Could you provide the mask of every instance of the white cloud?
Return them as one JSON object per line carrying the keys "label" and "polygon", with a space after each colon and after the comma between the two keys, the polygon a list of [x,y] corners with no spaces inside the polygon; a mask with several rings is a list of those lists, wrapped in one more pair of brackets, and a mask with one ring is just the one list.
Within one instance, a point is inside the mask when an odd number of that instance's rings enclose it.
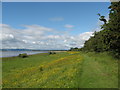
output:
{"label": "white cloud", "polygon": [[81,34],[80,33],[79,38],[82,38],[82,40],[87,40],[91,37],[89,36],[93,36],[93,32],[86,32]]}
{"label": "white cloud", "polygon": [[87,32],[80,34],[79,34],[75,36],[67,34],[63,32],[58,34],[59,31],[55,30],[54,29],[41,26],[37,25],[24,25],[25,29],[16,29],[9,26],[10,25],[2,24],[4,25],[0,25],[1,28],[2,26],[2,34],[0,34],[0,40],[2,40],[2,44],[1,42],[0,46],[2,46],[2,48],[19,48],[36,49],[69,49],[71,47],[82,47],[86,39],[87,41],[91,35],[92,37],[92,33],[94,32]]}
{"label": "white cloud", "polygon": [[14,38],[15,37],[11,34],[2,34],[1,32],[0,36],[0,40],[8,40],[9,38],[9,40]]}
{"label": "white cloud", "polygon": [[34,44],[36,44],[36,42],[31,42]]}
{"label": "white cloud", "polygon": [[27,41],[25,40],[21,40],[25,43],[27,43]]}
{"label": "white cloud", "polygon": [[62,17],[54,17],[52,18],[48,19],[51,21],[63,21],[65,19]]}
{"label": "white cloud", "polygon": [[47,38],[50,39],[60,39],[60,36],[58,35],[48,35]]}
{"label": "white cloud", "polygon": [[74,25],[71,25],[67,24],[63,27],[70,29],[74,27]]}

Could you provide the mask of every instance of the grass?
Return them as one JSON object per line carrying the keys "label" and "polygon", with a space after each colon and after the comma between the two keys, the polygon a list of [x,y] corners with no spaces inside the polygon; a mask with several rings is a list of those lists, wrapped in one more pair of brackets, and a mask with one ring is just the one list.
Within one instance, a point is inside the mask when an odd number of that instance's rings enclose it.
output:
{"label": "grass", "polygon": [[97,88],[117,88],[118,86],[118,61],[113,59],[113,58],[106,53],[102,53],[98,54],[94,53],[88,53],[86,54],[88,55],[84,54],[84,60],[85,58],[82,69],[83,70],[81,74],[81,77],[79,81],[80,81],[80,86],[78,87],[85,88],[94,88],[92,87]]}
{"label": "grass", "polygon": [[3,88],[118,88],[118,60],[116,60],[106,53],[99,53],[99,54],[91,52],[92,53],[74,52],[61,52],[63,53],[58,53],[53,55],[43,54],[30,55],[30,56],[26,58],[14,57],[4,58],[2,59],[3,73],[2,75],[3,79]]}

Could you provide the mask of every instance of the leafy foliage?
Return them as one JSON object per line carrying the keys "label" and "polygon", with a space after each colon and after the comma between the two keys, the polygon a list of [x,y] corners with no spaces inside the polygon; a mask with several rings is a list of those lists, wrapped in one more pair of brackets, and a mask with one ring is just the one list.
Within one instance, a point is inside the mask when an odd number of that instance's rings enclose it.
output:
{"label": "leafy foliage", "polygon": [[105,22],[107,22],[105,18],[104,17],[106,16],[101,16],[98,12],[99,17],[100,15],[100,20],[104,22],[104,23],[101,27],[103,30],[99,32],[95,32],[93,37],[92,37],[87,41],[86,41],[84,45],[83,50],[87,51],[91,51],[100,52],[109,51],[113,53],[115,57],[120,58],[120,44],[119,46],[120,42],[120,6],[119,8],[120,4],[120,0],[119,2],[111,2],[111,6],[109,8],[110,10],[108,23]]}
{"label": "leafy foliage", "polygon": [[79,48],[78,47],[72,48],[74,47],[70,48],[69,52],[70,51],[79,51]]}
{"label": "leafy foliage", "polygon": [[101,16],[98,12],[99,17],[100,16],[99,20],[103,21],[104,23],[105,25],[107,21],[107,19],[106,21],[105,16]]}
{"label": "leafy foliage", "polygon": [[24,53],[17,55],[22,58],[24,58],[28,57],[27,53]]}
{"label": "leafy foliage", "polygon": [[51,52],[50,50],[49,55],[54,54],[56,54],[56,52]]}

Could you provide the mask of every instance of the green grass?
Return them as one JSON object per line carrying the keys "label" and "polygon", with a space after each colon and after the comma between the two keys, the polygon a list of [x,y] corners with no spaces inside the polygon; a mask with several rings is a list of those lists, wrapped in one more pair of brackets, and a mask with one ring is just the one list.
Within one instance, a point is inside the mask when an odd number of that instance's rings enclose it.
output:
{"label": "green grass", "polygon": [[84,61],[82,69],[81,78],[79,79],[80,83],[79,85],[81,85],[78,87],[85,88],[117,88],[118,86],[118,63],[117,63],[118,61],[114,59],[106,53],[102,53],[98,54],[94,53],[88,53],[83,55],[85,60]]}
{"label": "green grass", "polygon": [[97,54],[95,53],[71,52],[61,52],[63,53],[59,53],[52,55],[44,54],[40,54],[32,55],[26,58],[15,57],[3,58],[2,62],[3,70],[3,88],[49,88],[118,88],[118,60],[116,60],[106,53],[101,53]]}

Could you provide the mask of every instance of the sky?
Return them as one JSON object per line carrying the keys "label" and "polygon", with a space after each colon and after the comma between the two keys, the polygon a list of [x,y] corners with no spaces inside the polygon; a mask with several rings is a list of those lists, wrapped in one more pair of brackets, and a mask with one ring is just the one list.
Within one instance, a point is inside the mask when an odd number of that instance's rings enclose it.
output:
{"label": "sky", "polygon": [[85,41],[89,39],[93,34],[94,31],[99,31],[100,29],[100,25],[103,23],[99,21],[99,16],[96,14],[100,13],[105,16],[108,20],[108,15],[109,11],[108,8],[110,4],[109,2],[3,2],[2,5],[2,24],[0,24],[0,27],[2,27],[2,33],[0,36],[0,40],[2,40],[2,48],[16,49],[20,48],[31,49],[41,49],[43,50],[50,49],[54,50],[59,49],[68,49],[72,47],[83,47]]}

